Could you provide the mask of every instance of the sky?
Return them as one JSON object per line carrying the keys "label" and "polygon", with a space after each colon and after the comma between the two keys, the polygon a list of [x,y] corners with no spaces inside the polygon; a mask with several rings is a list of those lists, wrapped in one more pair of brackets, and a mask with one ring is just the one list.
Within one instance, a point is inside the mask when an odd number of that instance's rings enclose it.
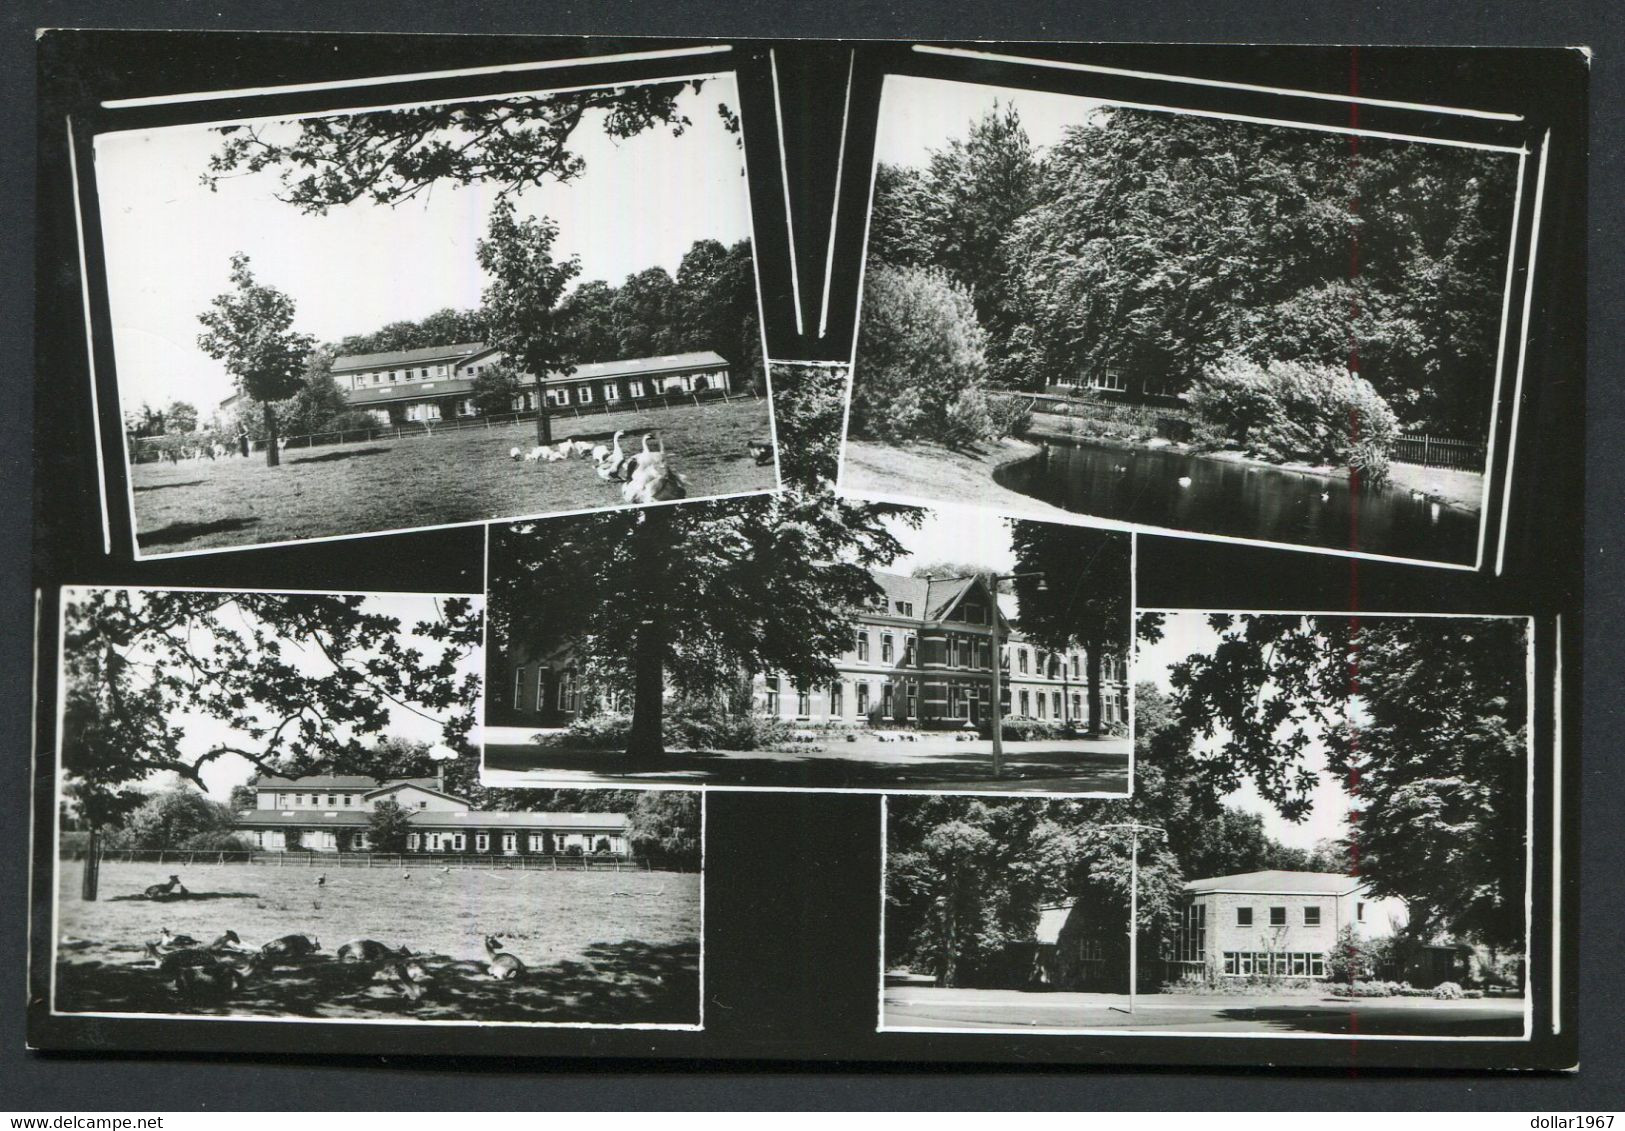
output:
{"label": "sky", "polygon": [[[443,644],[409,631],[416,623],[438,619],[437,597],[423,594],[382,594],[369,596],[362,605],[363,612],[397,617],[402,627],[401,638],[406,645],[421,652],[426,663],[432,663],[444,652]],[[185,731],[180,747],[187,756],[197,755],[223,742],[251,746],[247,738],[212,716],[187,711],[170,720]],[[211,801],[227,802],[232,787],[247,781],[257,771],[250,761],[228,754],[209,763],[201,772]],[[391,706],[388,727],[379,737],[434,744],[443,738],[440,724],[400,707]],[[332,665],[313,650],[308,653],[284,653],[284,657],[310,674],[333,670]],[[157,791],[167,787],[178,779],[166,772],[138,784],[137,788]],[[458,672],[479,674],[481,657],[475,652],[462,658]],[[72,602],[75,590],[67,589],[63,602]],[[483,598],[475,598],[476,608],[483,608]],[[232,613],[226,612],[221,619],[229,623]],[[471,740],[477,744],[480,740],[477,729]]]}
{"label": "sky", "polygon": [[[1231,807],[1262,816],[1266,833],[1285,845],[1311,850],[1318,840],[1345,836],[1348,831],[1346,814],[1354,803],[1338,777],[1325,771],[1325,747],[1312,740],[1306,753],[1306,764],[1320,773],[1320,784],[1312,796],[1312,813],[1301,823],[1288,822],[1248,784],[1222,800]],[[1135,682],[1150,681],[1165,693],[1171,693],[1170,668],[1190,655],[1211,652],[1220,638],[1206,623],[1206,612],[1182,611],[1165,615],[1163,640],[1155,644],[1139,643],[1133,674]],[[1225,739],[1222,731],[1213,741],[1217,744]]]}
{"label": "sky", "polygon": [[1014,567],[1016,561],[1011,547],[1009,526],[1005,520],[982,509],[944,507],[927,513],[919,530],[912,530],[905,522],[895,518],[887,520],[886,525],[908,551],[886,568],[890,573],[910,574],[916,567],[944,563],[959,564],[1009,573]]}
{"label": "sky", "polygon": [[[229,287],[229,256],[247,252],[257,280],[286,292],[297,304],[295,328],[328,342],[443,309],[477,307],[485,281],[474,256],[495,192],[443,184],[395,208],[358,202],[309,217],[273,197],[280,187],[276,169],[225,179],[213,193],[199,181],[222,141],[212,124],[100,134],[94,153],[121,405],[124,411],[177,399],[193,402],[205,419],[233,388],[221,365],[197,348],[198,314]],[[554,257],[581,256],[579,283],[600,278],[618,286],[627,275],[657,265],[674,274],[684,252],[701,237],[731,244],[751,235],[740,139],[724,130],[716,105],[740,106],[732,73],[709,77],[699,95],[685,90],[677,105],[693,122],[678,139],[662,128],[619,141],[603,134],[600,115],[588,115],[572,137],[572,147],[587,161],[586,173],[566,186],[548,184],[517,196],[520,215],[548,215],[561,225]]]}
{"label": "sky", "polygon": [[1032,144],[1044,149],[1060,141],[1067,126],[1085,124],[1095,111],[1107,103],[1091,98],[911,76],[893,75],[886,77],[877,134],[876,161],[899,166],[924,166],[933,150],[943,149],[949,140],[967,136],[971,124],[999,105],[1014,105]]}

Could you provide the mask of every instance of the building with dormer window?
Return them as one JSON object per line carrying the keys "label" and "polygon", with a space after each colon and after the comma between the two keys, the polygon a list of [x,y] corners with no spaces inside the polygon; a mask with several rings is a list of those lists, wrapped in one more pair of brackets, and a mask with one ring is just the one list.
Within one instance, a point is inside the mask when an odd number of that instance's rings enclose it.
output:
{"label": "building with dormer window", "polygon": [[[985,721],[991,696],[993,617],[999,618],[1002,716],[1088,727],[1088,663],[1082,648],[1053,653],[1037,646],[1010,625],[1014,599],[990,594],[981,579],[937,580],[871,570],[881,593],[870,605],[849,612],[854,623],[851,644],[836,661],[838,677],[824,685],[798,690],[787,676],[757,677],[753,695],[757,710],[791,722],[930,728],[976,727]],[[504,688],[489,717],[516,725],[565,726],[577,718],[585,705],[579,663],[569,646],[519,643],[508,645],[505,669],[493,674],[493,685]],[[1127,726],[1129,686],[1125,655],[1102,657],[1102,723],[1104,727]]]}

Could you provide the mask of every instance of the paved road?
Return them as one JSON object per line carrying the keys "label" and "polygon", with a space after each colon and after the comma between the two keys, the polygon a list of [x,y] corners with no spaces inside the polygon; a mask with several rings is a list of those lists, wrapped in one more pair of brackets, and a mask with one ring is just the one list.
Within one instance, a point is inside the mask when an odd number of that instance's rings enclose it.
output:
{"label": "paved road", "polygon": [[1136,1030],[1150,1032],[1312,1034],[1362,1036],[1522,1036],[1524,1000],[1501,998],[1449,1001],[1419,998],[1340,1000],[1335,998],[1282,995],[1267,997],[1154,994],[1138,996],[1134,1015],[1126,1014],[1127,995],[1023,992],[909,986],[886,989],[883,1024],[886,1029]]}
{"label": "paved road", "polygon": [[531,741],[537,732],[529,728],[486,727],[483,781],[492,786],[615,784],[669,784],[879,789],[894,790],[949,788],[956,790],[1127,794],[1131,743],[1125,738],[1006,743],[1005,773],[996,779],[991,773],[991,743],[984,741],[957,741],[952,734],[924,734],[917,741],[881,742],[868,733],[851,742],[808,743],[791,751],[671,751],[657,761],[635,764],[614,752],[570,750],[561,744],[562,732],[542,732],[542,743]]}

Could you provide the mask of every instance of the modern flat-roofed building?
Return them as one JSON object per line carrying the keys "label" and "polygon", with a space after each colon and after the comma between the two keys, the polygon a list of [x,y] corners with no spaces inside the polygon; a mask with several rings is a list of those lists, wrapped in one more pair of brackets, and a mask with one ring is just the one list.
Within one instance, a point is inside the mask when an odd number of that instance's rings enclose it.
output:
{"label": "modern flat-roofed building", "polygon": [[[752,696],[758,711],[792,722],[936,728],[978,726],[986,719],[991,696],[993,617],[998,615],[1001,657],[1001,701],[1005,719],[1020,718],[1088,726],[1087,656],[1077,647],[1060,654],[1037,647],[1009,624],[1009,616],[979,578],[935,580],[871,570],[882,592],[872,604],[850,612],[855,621],[851,645],[837,660],[838,677],[827,684],[799,692],[787,677],[771,675],[756,678]],[[509,643],[505,672],[492,677],[504,696],[499,715],[515,722],[562,727],[577,718],[584,705],[579,665],[573,651],[561,645]],[[1122,654],[1102,658],[1102,723],[1108,727],[1128,722],[1128,675]]]}
{"label": "modern flat-roofed building", "polygon": [[1181,973],[1205,973],[1221,977],[1275,976],[1325,978],[1325,958],[1343,927],[1351,927],[1357,937],[1374,940],[1391,936],[1404,928],[1409,916],[1402,900],[1372,897],[1359,879],[1335,873],[1269,870],[1190,881],[1184,887],[1180,935],[1175,964]]}
{"label": "modern flat-roofed building", "polygon": [[[382,423],[429,422],[477,416],[474,394],[478,377],[505,361],[504,351],[476,342],[338,357],[332,365],[332,375],[350,408],[370,413]],[[577,365],[569,375],[551,375],[539,383],[533,375],[523,374],[510,411],[535,411],[542,399],[553,409],[632,406],[652,398],[733,389],[729,362],[711,350]]]}
{"label": "modern flat-roofed building", "polygon": [[238,833],[262,851],[304,851],[334,853],[372,850],[369,831],[374,806],[391,799],[409,812],[406,851],[435,854],[465,853],[497,856],[592,854],[630,855],[627,814],[474,810],[466,799],[446,791],[443,778],[404,778],[381,782],[363,775],[323,775],[292,778],[264,775],[251,780],[256,807],[236,812]]}

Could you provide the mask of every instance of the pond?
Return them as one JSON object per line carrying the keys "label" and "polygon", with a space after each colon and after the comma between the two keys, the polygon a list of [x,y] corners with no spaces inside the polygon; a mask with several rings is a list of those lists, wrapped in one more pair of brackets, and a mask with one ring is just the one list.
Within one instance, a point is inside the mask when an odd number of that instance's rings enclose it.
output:
{"label": "pond", "polygon": [[1476,558],[1479,517],[1390,487],[1352,491],[1347,479],[1214,458],[1177,450],[1132,448],[1068,440],[1035,440],[1043,446],[1038,454],[995,471],[995,480],[1003,487],[1079,514],[1179,530],[1472,566]]}

